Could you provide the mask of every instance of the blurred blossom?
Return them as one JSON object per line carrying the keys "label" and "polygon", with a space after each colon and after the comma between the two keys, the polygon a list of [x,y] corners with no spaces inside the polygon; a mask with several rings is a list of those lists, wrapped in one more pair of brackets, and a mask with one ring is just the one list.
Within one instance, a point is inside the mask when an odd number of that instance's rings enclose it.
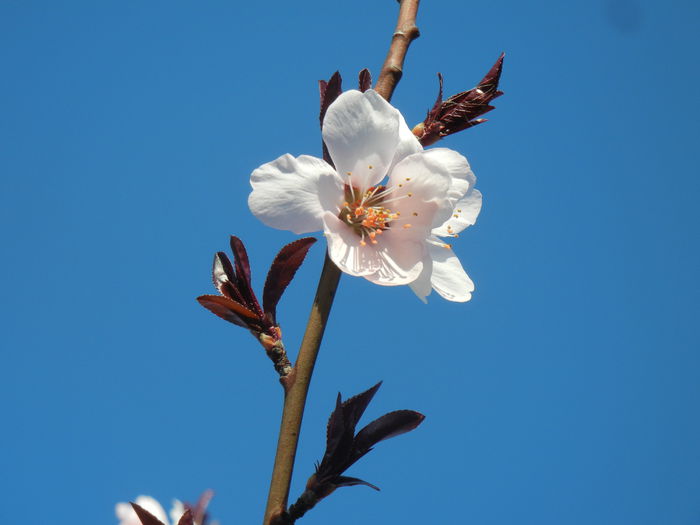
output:
{"label": "blurred blossom", "polygon": [[[136,498],[135,503],[152,514],[157,518],[165,525],[170,525],[165,511],[158,501],[149,496],[141,495]],[[115,514],[120,521],[118,525],[142,525],[136,513],[133,509],[130,503],[121,502],[116,504],[115,509]],[[180,518],[185,513],[184,505],[180,501],[175,499],[170,513],[170,517],[173,524],[177,524]]]}

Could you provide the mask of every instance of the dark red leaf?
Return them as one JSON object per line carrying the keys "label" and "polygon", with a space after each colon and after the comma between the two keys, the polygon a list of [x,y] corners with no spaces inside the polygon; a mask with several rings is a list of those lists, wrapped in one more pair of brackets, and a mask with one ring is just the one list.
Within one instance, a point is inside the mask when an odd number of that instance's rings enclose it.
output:
{"label": "dark red leaf", "polygon": [[380,382],[366,391],[343,402],[339,393],[336,403],[336,407],[329,418],[327,428],[327,444],[324,456],[317,470],[319,476],[323,481],[330,476],[339,475],[353,463],[353,442],[357,423],[371,400],[382,383]]}
{"label": "dark red leaf", "polygon": [[178,522],[178,525],[194,525],[193,516],[191,509],[187,509]]}
{"label": "dark red leaf", "polygon": [[320,483],[326,481],[329,476],[333,477],[341,473],[345,469],[352,452],[352,447],[354,436],[354,427],[349,427],[343,408],[342,399],[339,392],[336,401],[336,407],[330,416],[327,425],[327,435],[326,450],[317,470]]}
{"label": "dark red leaf", "polygon": [[359,91],[364,92],[371,88],[372,79],[371,78],[371,74],[369,70],[365,68],[359,74]]}
{"label": "dark red leaf", "polygon": [[380,491],[379,487],[358,478],[349,477],[345,476],[337,476],[332,482],[338,487],[364,485],[376,490]]}
{"label": "dark red leaf", "polygon": [[240,303],[245,302],[237,287],[237,282],[234,270],[228,257],[224,252],[217,252],[214,258],[212,273],[212,278],[215,286],[220,293]]}
{"label": "dark red leaf", "polygon": [[132,502],[131,505],[143,525],[165,525],[152,514],[137,504]]}
{"label": "dark red leaf", "polygon": [[196,505],[192,508],[193,516],[195,522],[201,525],[205,522],[206,510],[210,502],[214,495],[214,491],[210,489],[204,491],[201,495]]}
{"label": "dark red leaf", "polygon": [[354,430],[367,407],[381,385],[382,380],[368,390],[350,398],[342,403],[342,408],[349,426]]}
{"label": "dark red leaf", "polygon": [[226,297],[215,295],[202,295],[197,298],[198,302],[213,313],[225,320],[242,327],[249,328],[253,325],[258,326],[260,322],[259,316],[244,306]]}
{"label": "dark red leaf", "polygon": [[325,114],[328,108],[337,98],[342,92],[342,78],[338,71],[336,71],[327,82],[323,80],[319,81],[320,101],[320,109],[319,120],[322,127]]}
{"label": "dark red leaf", "polygon": [[427,146],[432,144],[441,138],[484,122],[487,120],[477,118],[494,109],[490,102],[504,93],[498,90],[498,84],[501,76],[504,54],[501,54],[497,61],[475,88],[454,95],[442,102],[442,93],[443,81],[442,76],[438,73],[440,87],[436,103],[429,112],[424,122],[414,129],[422,145]]}
{"label": "dark red leaf", "polygon": [[426,417],[418,412],[410,410],[398,410],[384,415],[368,424],[356,435],[354,443],[355,450],[357,455],[362,456],[367,452],[376,444],[381,441],[410,431],[414,429],[423,422]]}
{"label": "dark red leaf", "polygon": [[443,100],[443,76],[438,71],[439,86],[439,90],[437,98],[435,103],[433,107],[429,112],[425,121],[426,123],[434,121],[438,118],[442,104]]}
{"label": "dark red leaf", "polygon": [[247,252],[243,243],[238,237],[231,236],[230,241],[231,248],[234,255],[234,261],[236,276],[236,282],[237,288],[248,308],[255,311],[261,318],[263,314],[252,288],[250,266]]}
{"label": "dark red leaf", "polygon": [[302,238],[283,247],[274,259],[267,276],[263,292],[263,310],[269,317],[274,324],[276,324],[276,307],[282,295],[292,280],[296,272],[303,262],[307,253],[311,246],[316,242],[316,238]]}
{"label": "dark red leaf", "polygon": [[[234,261],[237,284],[241,284],[245,285],[247,289],[251,289],[251,281],[250,266],[247,252],[243,243],[237,236],[230,236],[230,244],[234,257]],[[242,292],[243,287],[240,287]]]}
{"label": "dark red leaf", "polygon": [[[323,80],[319,81],[320,101],[320,107],[319,120],[322,129],[326,112],[328,108],[337,98],[342,92],[342,79],[338,71],[336,71],[327,82]],[[330,164],[333,165],[332,160],[325,143],[322,144],[323,154],[323,159]]]}
{"label": "dark red leaf", "polygon": [[493,98],[500,96],[504,93],[497,90],[502,70],[505,53],[501,53],[501,54],[496,62],[489,71],[479,83],[478,87],[488,94],[494,94]]}

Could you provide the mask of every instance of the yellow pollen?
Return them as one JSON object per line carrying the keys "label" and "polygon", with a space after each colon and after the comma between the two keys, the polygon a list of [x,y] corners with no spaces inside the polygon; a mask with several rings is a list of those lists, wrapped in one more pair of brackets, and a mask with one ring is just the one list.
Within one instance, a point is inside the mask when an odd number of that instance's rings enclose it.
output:
{"label": "yellow pollen", "polygon": [[397,186],[402,187],[403,187],[403,184],[400,184]]}
{"label": "yellow pollen", "polygon": [[373,169],[373,167],[374,166],[370,165],[369,164],[368,169]]}
{"label": "yellow pollen", "polygon": [[405,229],[411,228],[413,226],[410,224],[404,224],[403,227]]}
{"label": "yellow pollen", "polygon": [[411,180],[411,178],[407,178],[404,180],[409,181]]}
{"label": "yellow pollen", "polygon": [[412,197],[414,195],[410,192],[406,195],[408,195],[408,197]]}
{"label": "yellow pollen", "polygon": [[365,209],[363,207],[359,206],[355,209],[355,216],[358,217],[361,215],[363,215],[365,213]]}
{"label": "yellow pollen", "polygon": [[460,217],[456,214],[455,213],[454,218],[458,218]]}
{"label": "yellow pollen", "polygon": [[349,207],[349,203],[346,201],[344,202],[343,203],[343,207]]}
{"label": "yellow pollen", "polygon": [[460,213],[463,211],[461,209],[457,209],[457,212]]}
{"label": "yellow pollen", "polygon": [[352,174],[352,172],[349,172],[349,171],[345,173],[349,176],[353,175]]}
{"label": "yellow pollen", "polygon": [[361,240],[360,243],[361,246],[366,246],[366,242],[363,240]]}

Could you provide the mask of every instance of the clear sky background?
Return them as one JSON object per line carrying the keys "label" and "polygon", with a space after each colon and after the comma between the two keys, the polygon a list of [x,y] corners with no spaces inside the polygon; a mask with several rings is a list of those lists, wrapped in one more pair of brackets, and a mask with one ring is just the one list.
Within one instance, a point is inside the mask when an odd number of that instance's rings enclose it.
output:
{"label": "clear sky background", "polygon": [[[514,525],[675,525],[700,523],[700,370],[698,205],[700,194],[698,35],[700,4],[693,1],[482,2],[423,0],[418,20],[422,35],[410,48],[405,74],[393,100],[411,125],[421,121],[435,99],[438,70],[444,74],[446,95],[473,87],[503,50],[507,53],[500,97],[488,123],[441,142],[469,157],[485,201],[478,224],[461,235],[454,248],[477,285],[472,302],[453,305],[433,295],[425,306],[405,287],[387,289],[343,275],[312,385],[291,495],[296,498],[324,449],[325,425],[338,391],[349,396],[385,380],[364,421],[401,407],[419,410],[428,416],[419,430],[383,443],[348,472],[382,487],[380,494],[364,487],[342,488],[300,521],[309,525],[375,523]],[[194,297],[211,292],[210,261],[234,233],[247,242],[258,289],[276,251],[296,236],[264,227],[247,210],[250,171],[284,153],[320,155],[317,81],[340,69],[349,89],[364,66],[377,75],[395,24],[394,0],[345,2],[5,1],[0,2],[0,107],[1,349],[0,518],[7,524],[114,525],[114,503],[150,493],[168,506],[172,497],[193,501],[204,488],[217,491],[210,511],[224,525],[260,523],[280,421],[281,391],[269,362],[250,335],[206,312]],[[281,302],[279,315],[292,355],[300,341],[326,246],[321,240]]]}

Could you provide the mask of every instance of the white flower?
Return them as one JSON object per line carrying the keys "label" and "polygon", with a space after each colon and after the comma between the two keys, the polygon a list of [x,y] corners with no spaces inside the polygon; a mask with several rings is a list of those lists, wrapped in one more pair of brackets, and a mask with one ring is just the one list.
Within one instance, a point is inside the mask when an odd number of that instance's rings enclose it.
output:
{"label": "white flower", "polygon": [[[157,518],[165,525],[169,524],[165,511],[158,501],[149,496],[142,495],[136,498],[135,503],[143,508]],[[141,525],[141,522],[130,504],[121,502],[116,504],[115,509],[116,517],[120,520],[119,525]],[[173,506],[170,512],[170,517],[173,524],[176,525],[185,511],[184,505],[180,501],[175,499],[173,502]]]}
{"label": "white flower", "polygon": [[266,225],[300,234],[323,229],[328,242],[328,255],[342,271],[355,276],[361,276],[379,285],[403,285],[415,282],[413,289],[423,301],[432,286],[445,298],[457,301],[469,300],[473,285],[448,245],[439,236],[454,236],[475,220],[480,204],[480,195],[473,187],[475,179],[465,158],[457,152],[443,148],[424,150],[407,126],[401,114],[373,90],[344,92],[329,107],[324,119],[322,133],[335,168],[320,159],[304,155],[296,158],[287,154],[256,169],[251,176],[252,193],[249,198],[250,210]]}

